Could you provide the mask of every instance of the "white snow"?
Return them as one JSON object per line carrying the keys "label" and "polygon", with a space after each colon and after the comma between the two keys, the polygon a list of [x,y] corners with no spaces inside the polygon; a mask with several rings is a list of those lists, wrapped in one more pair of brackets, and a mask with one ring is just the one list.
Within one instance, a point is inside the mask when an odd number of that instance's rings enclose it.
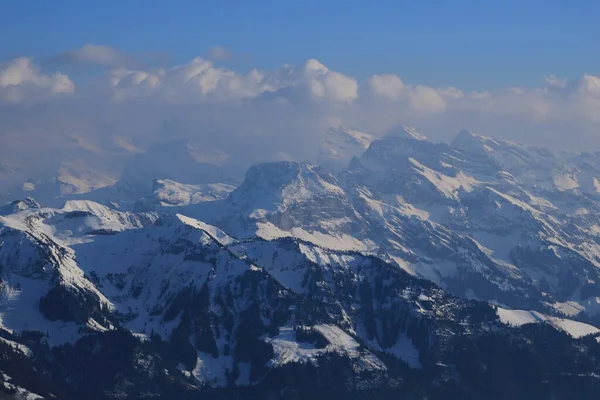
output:
{"label": "white snow", "polygon": [[299,248],[301,253],[305,255],[308,259],[317,264],[323,266],[327,266],[335,264],[337,268],[347,266],[351,262],[355,260],[355,256],[330,252],[319,247],[313,246],[308,246],[304,244],[300,244]]}
{"label": "white snow", "polygon": [[556,327],[564,331],[570,335],[575,338],[579,338],[587,335],[600,333],[600,329],[588,324],[577,321],[559,318],[554,318],[552,317],[548,320]]}
{"label": "white snow", "polygon": [[78,325],[72,322],[50,321],[43,316],[39,311],[39,300],[49,289],[46,283],[32,279],[20,278],[12,282],[18,282],[21,289],[12,291],[12,294],[8,297],[1,295],[3,290],[0,288],[0,327],[10,332],[21,332],[26,330],[39,331],[45,334],[50,334],[46,339],[50,346],[56,346],[68,343],[73,343],[77,340],[84,334]]}
{"label": "white snow", "polygon": [[44,398],[21,387],[15,385],[11,383],[12,377],[7,375],[0,371],[0,384],[7,390],[12,392],[13,390],[16,394],[15,399],[30,400],[39,400],[37,399],[43,400]]}
{"label": "white snow", "polygon": [[573,316],[578,314],[583,311],[590,316],[596,316],[600,314],[600,297],[591,297],[584,300],[573,300],[561,303],[557,302],[550,305],[558,311],[568,316]]}
{"label": "white snow", "polygon": [[501,322],[510,326],[520,326],[525,324],[546,322],[551,324],[556,328],[565,332],[574,338],[579,338],[591,334],[596,334],[600,333],[600,329],[588,324],[572,320],[548,316],[535,311],[519,310],[511,310],[498,307],[497,312],[500,318]]}
{"label": "white snow", "polygon": [[[102,205],[88,201],[68,201],[61,210],[49,209],[27,209],[0,219],[0,232],[7,233],[0,241],[0,263],[11,266],[3,272],[0,288],[0,326],[11,331],[36,330],[49,334],[48,341],[52,346],[75,341],[88,331],[100,331],[108,329],[92,319],[81,326],[75,324],[46,320],[39,311],[39,299],[51,289],[50,281],[55,271],[63,284],[79,290],[87,290],[95,294],[106,307],[137,316],[125,324],[134,334],[143,335],[152,331],[168,338],[179,319],[166,323],[150,315],[153,309],[191,283],[201,286],[207,279],[213,265],[186,256],[185,251],[213,251],[219,269],[213,280],[216,284],[253,268],[244,261],[236,258],[223,246],[234,243],[233,239],[215,227],[182,215],[165,216],[159,224],[144,226],[135,214],[114,211]],[[88,229],[101,227],[119,233],[104,235],[85,235]],[[94,273],[100,281],[102,293],[87,277]],[[129,295],[131,287],[144,288],[137,299]],[[180,252],[178,242],[186,246]],[[73,211],[86,213],[72,215]],[[174,251],[164,251],[171,246]]]}
{"label": "white snow", "polygon": [[274,337],[265,337],[265,342],[272,344],[275,355],[271,362],[271,366],[280,366],[288,363],[297,362],[314,362],[317,356],[325,352],[325,349],[316,349],[312,344],[296,341],[296,333],[292,327],[280,327],[278,335]]}
{"label": "white snow", "polygon": [[542,322],[547,320],[546,316],[540,313],[535,311],[519,310],[511,310],[498,307],[497,310],[498,315],[500,318],[501,322],[508,325],[517,327],[525,324]]}
{"label": "white snow", "polygon": [[557,302],[550,304],[554,309],[563,314],[569,317],[576,316],[586,308],[579,303],[575,301],[568,301],[566,302]]}
{"label": "white snow", "polygon": [[374,247],[373,244],[366,241],[362,241],[354,237],[347,234],[328,234],[317,231],[309,232],[302,228],[296,227],[292,228],[288,231],[283,230],[271,223],[264,223],[258,222],[256,235],[267,240],[271,240],[279,238],[290,237],[294,237],[329,249],[345,251],[368,251]]}
{"label": "white snow", "polygon": [[597,179],[599,178],[594,177],[593,180],[593,187],[597,190],[595,191],[600,192],[600,180]]}
{"label": "white snow", "polygon": [[459,172],[456,177],[450,177],[425,166],[415,159],[409,156],[409,160],[414,167],[415,172],[416,171],[434,185],[434,186],[439,192],[444,194],[448,198],[456,199],[458,190],[470,191],[478,182],[477,180],[469,176]]}
{"label": "white snow", "polygon": [[357,360],[359,369],[370,370],[377,369],[382,370],[386,369],[385,365],[371,353],[365,351],[359,352],[359,345],[352,337],[335,325],[323,325],[316,325],[312,328],[319,332],[326,338],[329,343],[325,348],[317,349],[311,344],[296,341],[296,333],[292,327],[281,327],[279,335],[272,337],[263,337],[266,342],[272,344],[275,354],[274,358],[270,362],[272,366],[278,366],[294,362],[304,363],[308,362],[316,364],[318,356],[328,352],[334,352],[346,355],[352,359]]}
{"label": "white snow", "polygon": [[188,217],[181,214],[176,214],[177,218],[183,222],[183,223],[204,231],[210,235],[213,239],[224,245],[229,245],[235,242],[235,239],[232,238],[220,229],[212,225],[207,224],[199,220]]}
{"label": "white snow", "polygon": [[319,151],[319,163],[326,166],[330,166],[336,169],[345,168],[352,157],[361,155],[376,138],[376,137],[368,133],[359,131],[354,129],[334,128],[330,128],[326,133],[324,141]]}
{"label": "white snow", "polygon": [[10,346],[19,352],[28,357],[32,357],[33,353],[28,347],[19,343],[0,337],[0,342],[4,343]]}
{"label": "white snow", "polygon": [[389,131],[386,135],[386,137],[393,137],[423,141],[428,140],[426,136],[418,132],[414,127],[406,126],[401,126],[393,129]]}
{"label": "white snow", "polygon": [[566,174],[561,174],[553,176],[554,182],[559,191],[564,191],[571,190],[579,187],[579,183],[575,177],[569,174],[565,173]]}
{"label": "white snow", "polygon": [[[187,285],[219,285],[249,270],[266,272],[292,292],[304,294],[303,279],[309,260],[322,267],[324,272],[357,267],[355,251],[393,261],[404,270],[445,287],[451,279],[463,278],[462,272],[477,274],[511,296],[518,284],[539,283],[543,277],[551,289],[535,295],[568,318],[584,312],[591,316],[600,314],[600,297],[581,298],[583,285],[599,285],[596,267],[600,268],[598,201],[600,158],[596,153],[585,156],[553,155],[543,150],[491,139],[468,132],[461,133],[450,147],[432,143],[413,129],[403,127],[380,140],[367,133],[345,129],[328,131],[323,156],[335,161],[357,157],[345,174],[328,174],[315,165],[287,162],[264,164],[250,168],[246,181],[237,189],[221,183],[201,183],[195,170],[206,161],[219,170],[227,155],[215,149],[179,144],[165,154],[157,146],[145,159],[147,163],[132,180],[131,192],[141,194],[163,214],[122,212],[75,195],[60,209],[46,208],[28,199],[0,208],[0,262],[10,267],[2,273],[0,296],[0,325],[10,330],[34,329],[49,333],[51,345],[74,341],[83,334],[80,328],[99,331],[111,329],[92,319],[81,325],[46,321],[39,312],[39,298],[50,289],[50,277],[55,275],[66,285],[95,293],[105,305],[119,311],[138,315],[125,325],[140,337],[153,330],[167,338],[180,318],[167,323],[150,315],[153,308],[167,305],[168,299]],[[353,337],[335,326],[319,325],[314,327],[331,341],[325,350],[296,343],[286,327],[274,338],[268,338],[281,353],[274,363],[294,359],[310,361],[323,351],[337,351],[362,360]],[[575,337],[598,332],[594,326],[527,310],[497,309],[502,322],[511,326],[547,322]],[[224,382],[224,371],[233,369],[232,360],[200,354],[196,374],[220,385]],[[573,270],[578,285],[562,302],[555,301],[560,275],[551,271],[570,267],[569,260],[584,258]],[[402,335],[387,351],[418,369],[419,353],[408,338]],[[547,255],[551,261],[543,266],[520,266],[515,248]],[[79,175],[63,170],[61,185],[85,189],[89,173]],[[249,384],[249,365],[239,363],[238,384]],[[274,243],[256,239],[298,238],[287,250]],[[161,178],[154,181],[147,171],[164,172],[155,176],[183,176],[186,183]],[[466,288],[467,297],[490,301],[485,292]],[[201,252],[209,251],[214,264],[202,259]],[[130,295],[132,287],[142,288],[138,299]],[[125,179],[111,193],[127,188]],[[91,283],[93,273],[99,275],[97,286]],[[92,234],[100,229],[115,235]],[[171,164],[172,155],[181,157]]]}
{"label": "white snow", "polygon": [[157,179],[154,183],[153,197],[160,202],[161,205],[166,207],[177,206],[183,206],[219,200],[226,198],[229,193],[236,188],[231,185],[221,183],[199,184],[185,184],[166,179]]}

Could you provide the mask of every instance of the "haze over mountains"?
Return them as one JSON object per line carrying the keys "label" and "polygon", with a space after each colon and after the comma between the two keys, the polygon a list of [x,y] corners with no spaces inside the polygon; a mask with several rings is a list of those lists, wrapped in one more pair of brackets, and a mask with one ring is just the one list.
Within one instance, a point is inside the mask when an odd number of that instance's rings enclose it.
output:
{"label": "haze over mountains", "polygon": [[[534,88],[513,87],[493,90],[466,90],[459,87],[439,87],[423,82],[408,82],[396,74],[378,73],[359,79],[314,59],[270,70],[252,69],[244,73],[223,65],[223,60],[198,57],[175,65],[146,65],[132,56],[106,45],[88,44],[48,58],[61,62],[52,64],[42,57],[21,57],[8,60],[0,65],[0,109],[2,144],[0,148],[0,194],[8,201],[36,188],[53,198],[61,194],[75,194],[114,184],[126,170],[133,175],[131,164],[147,164],[143,157],[177,157],[180,169],[203,158],[207,164],[225,167],[226,178],[240,183],[248,167],[257,163],[280,160],[316,163],[329,168],[344,168],[346,159],[337,160],[333,152],[323,157],[319,145],[324,141],[344,141],[323,135],[331,127],[347,126],[374,133],[379,137],[401,123],[415,125],[431,136],[433,141],[450,143],[455,133],[465,126],[491,136],[559,150],[579,151],[586,149],[597,150],[597,107],[599,103],[598,76],[589,73],[569,80],[550,76]],[[369,142],[368,136],[357,139],[359,149]],[[172,148],[178,140],[182,142],[179,149]],[[172,147],[157,151],[162,146]]]}
{"label": "haze over mountains", "polygon": [[35,393],[46,398],[111,398],[149,393],[161,397],[194,398],[201,396],[248,397],[312,396],[468,398],[567,398],[576,387],[584,398],[595,398],[600,355],[600,153],[565,153],[492,139],[464,129],[449,144],[433,142],[414,128],[400,126],[380,137],[353,129],[329,129],[317,153],[320,165],[285,160],[254,164],[243,175],[226,151],[180,140],[154,145],[145,151],[129,146],[89,152],[121,162],[123,173],[108,180],[100,173],[27,184],[6,196],[20,196],[0,208],[0,344],[6,356],[0,365],[8,393]]}

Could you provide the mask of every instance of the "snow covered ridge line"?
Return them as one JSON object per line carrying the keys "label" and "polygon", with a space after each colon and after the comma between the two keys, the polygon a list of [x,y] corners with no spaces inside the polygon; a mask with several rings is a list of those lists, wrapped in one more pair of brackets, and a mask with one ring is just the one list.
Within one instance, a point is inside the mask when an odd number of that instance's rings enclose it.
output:
{"label": "snow covered ridge line", "polygon": [[[353,155],[349,167],[333,174],[317,166],[289,162],[262,164],[251,168],[244,182],[224,200],[187,207],[181,212],[217,226],[234,238],[246,239],[258,236],[270,240],[281,237],[296,237],[324,248],[372,254],[392,262],[412,274],[432,281],[459,296],[495,301],[519,309],[534,309],[545,313],[562,312],[568,308],[570,317],[600,319],[600,248],[597,243],[600,232],[600,185],[600,154],[567,155],[488,138],[467,131],[461,132],[452,144],[434,144],[410,128],[402,128],[381,139],[373,140],[361,155]],[[565,176],[579,184],[566,189],[561,183]],[[334,138],[348,136],[334,131]]]}
{"label": "snow covered ridge line", "polygon": [[[247,238],[258,236],[269,239],[290,236],[300,238],[325,248],[359,251],[376,255],[396,263],[408,272],[435,282],[458,295],[490,300],[502,296],[502,303],[517,308],[532,308],[546,312],[547,304],[577,304],[574,308],[593,317],[600,308],[592,306],[600,296],[593,289],[598,281],[598,247],[595,241],[600,225],[594,218],[598,200],[580,188],[566,191],[554,186],[557,176],[580,174],[582,179],[594,181],[597,162],[592,156],[565,160],[546,151],[494,140],[468,132],[462,132],[452,145],[433,144],[413,129],[402,128],[379,140],[373,140],[355,131],[344,132],[368,149],[354,158],[349,168],[337,174],[330,174],[315,166],[288,162],[261,165],[251,168],[244,183],[227,198],[184,207],[169,205],[170,211],[197,217],[218,227],[230,237]],[[191,186],[163,179],[155,181],[158,187],[173,187],[175,193]],[[118,225],[89,231],[89,233],[111,233],[125,228]],[[491,282],[495,290],[481,290],[481,281]],[[551,251],[550,267],[543,269],[539,265],[548,265],[546,250]],[[525,298],[538,299],[526,304],[519,304]],[[542,293],[550,293],[551,299],[543,298]],[[569,163],[564,169],[555,165]],[[533,172],[537,183],[532,183]]]}
{"label": "snow covered ridge line", "polygon": [[[285,373],[327,374],[338,370],[341,384],[354,390],[396,385],[408,375],[426,381],[454,374],[455,351],[466,341],[488,340],[510,347],[512,339],[534,342],[537,331],[504,326],[496,310],[485,302],[469,301],[451,295],[427,280],[416,278],[417,267],[433,266],[435,257],[470,263],[482,271],[494,271],[486,261],[487,252],[436,223],[429,222],[413,208],[376,196],[364,186],[349,195],[340,178],[321,174],[316,168],[284,164],[270,184],[252,198],[237,198],[236,206],[246,209],[245,199],[265,206],[263,216],[274,210],[279,216],[267,221],[288,236],[266,240],[250,234],[238,240],[228,234],[228,221],[212,224],[187,215],[194,208],[177,208],[165,214],[121,212],[90,202],[73,202],[63,209],[29,208],[0,217],[0,328],[14,332],[1,346],[8,346],[21,360],[43,361],[58,374],[94,368],[113,357],[126,367],[127,382],[179,382],[194,390],[259,387],[267,382],[285,382]],[[382,260],[387,256],[352,250],[339,251],[289,235],[284,228],[301,215],[305,232],[310,232],[310,224],[338,211],[356,210],[355,216],[337,214],[327,220],[331,227],[351,221],[366,228],[384,218],[390,245],[403,249],[396,266]],[[310,189],[298,199],[292,199],[288,188],[308,182],[319,189],[316,197]],[[20,332],[40,331],[40,342],[21,342]],[[556,321],[551,330],[573,328],[567,320]],[[412,275],[397,266],[412,259]],[[312,202],[311,214],[293,214]],[[287,201],[273,203],[272,188]],[[89,233],[104,228],[111,228],[111,234]],[[109,302],[110,308],[101,308],[100,295]],[[55,277],[72,284],[56,286]],[[342,232],[357,237],[359,229]],[[92,386],[103,380],[99,378],[85,383]],[[575,339],[566,338],[566,345],[575,345]],[[315,207],[314,201],[324,201],[323,207]],[[107,379],[114,384],[112,369]],[[427,251],[431,259],[420,258]],[[255,171],[260,176],[270,170]],[[39,360],[49,353],[53,358]]]}

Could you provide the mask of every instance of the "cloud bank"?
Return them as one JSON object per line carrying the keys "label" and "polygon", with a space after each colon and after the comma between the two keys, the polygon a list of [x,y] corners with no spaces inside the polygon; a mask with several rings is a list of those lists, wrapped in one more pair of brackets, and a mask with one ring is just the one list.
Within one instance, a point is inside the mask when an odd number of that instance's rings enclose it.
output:
{"label": "cloud bank", "polygon": [[[536,88],[507,88],[502,90],[473,92],[451,87],[434,87],[419,83],[406,82],[397,75],[380,73],[361,81],[326,66],[314,58],[299,65],[285,65],[274,71],[253,69],[245,73],[217,66],[209,59],[198,57],[180,65],[144,68],[131,57],[109,46],[89,44],[80,48],[67,51],[53,58],[61,62],[48,65],[26,57],[15,59],[0,65],[0,115],[3,125],[0,129],[0,164],[18,163],[19,159],[44,160],[44,168],[58,163],[82,150],[96,154],[134,149],[142,151],[157,143],[172,140],[186,140],[211,151],[228,153],[228,160],[241,170],[253,163],[278,159],[292,159],[314,161],[327,128],[340,125],[360,129],[381,135],[401,123],[415,126],[433,140],[448,141],[463,127],[491,136],[561,149],[578,150],[600,150],[600,76],[588,74],[570,82],[553,76],[548,77]],[[93,77],[81,81],[58,70],[65,64],[94,69]],[[230,54],[226,49],[214,48],[208,53],[213,60],[226,59]]]}
{"label": "cloud bank", "polygon": [[74,82],[70,80],[68,76],[59,72],[51,73],[44,73],[30,58],[22,57],[11,61],[0,66],[0,98],[3,103],[17,103],[30,100],[48,100],[53,97],[65,94],[72,94],[75,90],[75,86]]}

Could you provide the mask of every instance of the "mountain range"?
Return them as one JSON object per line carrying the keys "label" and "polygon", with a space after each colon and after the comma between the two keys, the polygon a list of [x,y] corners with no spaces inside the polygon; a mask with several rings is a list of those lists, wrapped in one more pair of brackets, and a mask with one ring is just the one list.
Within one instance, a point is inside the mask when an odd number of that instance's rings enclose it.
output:
{"label": "mountain range", "polygon": [[352,129],[330,129],[319,153],[319,164],[284,161],[252,165],[241,180],[221,165],[227,156],[179,142],[135,154],[118,180],[92,191],[63,192],[47,205],[28,196],[0,207],[0,347],[1,395],[10,398],[104,399],[109,398],[305,398],[512,399],[597,398],[600,383],[600,153],[558,153],[461,131],[451,143],[433,143],[413,128],[399,127],[382,138]]}

